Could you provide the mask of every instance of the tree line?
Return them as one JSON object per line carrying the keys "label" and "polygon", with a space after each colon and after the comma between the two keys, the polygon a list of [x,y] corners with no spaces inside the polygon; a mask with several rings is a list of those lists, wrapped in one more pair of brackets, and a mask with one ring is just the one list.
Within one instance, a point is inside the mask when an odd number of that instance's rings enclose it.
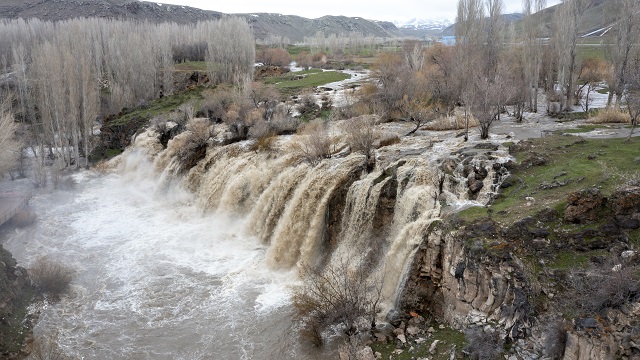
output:
{"label": "tree line", "polygon": [[91,18],[54,22],[18,19],[0,22],[0,96],[9,105],[9,111],[29,132],[28,143],[41,165],[48,159],[55,159],[56,167],[80,166],[79,158],[89,155],[97,119],[102,116],[116,113],[125,108],[134,107],[154,99],[174,93],[174,64],[179,61],[207,61],[209,76],[213,83],[230,83],[240,86],[251,84],[255,57],[255,45],[251,30],[244,20],[230,17],[215,21],[200,22],[190,25],[180,25],[173,23],[159,24]]}
{"label": "tree line", "polygon": [[375,111],[389,118],[402,119],[416,123],[416,128],[444,113],[451,113],[457,106],[462,106],[467,116],[473,114],[479,123],[482,139],[488,138],[490,126],[509,105],[520,121],[524,111],[537,112],[539,107],[538,100],[541,92],[546,95],[546,110],[551,116],[569,111],[575,106],[582,105],[586,113],[589,109],[590,95],[599,84],[606,83],[609,90],[608,106],[620,110],[621,105],[625,105],[632,118],[632,126],[637,123],[636,99],[640,94],[640,52],[637,46],[640,42],[640,2],[633,0],[608,0],[603,16],[606,22],[612,24],[607,38],[611,43],[603,46],[607,57],[580,57],[578,52],[582,35],[579,30],[588,9],[594,4],[592,0],[565,0],[555,11],[551,25],[551,37],[545,38],[540,13],[546,6],[546,0],[523,0],[524,16],[520,31],[505,24],[502,16],[504,5],[503,0],[459,0],[456,27],[456,46],[437,45],[425,48],[421,41],[405,41],[399,54],[382,54],[375,72],[379,84],[362,89],[363,97]]}

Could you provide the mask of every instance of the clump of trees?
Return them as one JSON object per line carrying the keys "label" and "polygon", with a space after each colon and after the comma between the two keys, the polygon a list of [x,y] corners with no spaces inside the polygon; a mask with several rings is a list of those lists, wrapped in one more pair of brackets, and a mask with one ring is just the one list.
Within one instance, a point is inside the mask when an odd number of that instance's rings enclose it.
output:
{"label": "clump of trees", "polygon": [[608,61],[598,58],[581,59],[578,55],[579,39],[582,35],[579,31],[585,12],[595,3],[590,0],[568,0],[559,5],[554,15],[551,38],[543,40],[543,29],[536,14],[547,6],[546,0],[523,0],[524,16],[520,36],[505,26],[502,15],[504,5],[502,0],[459,0],[456,27],[456,45],[450,47],[437,45],[425,47],[422,42],[405,41],[395,53],[381,54],[374,71],[377,82],[376,86],[362,86],[361,99],[369,106],[360,106],[360,110],[381,114],[386,119],[413,121],[415,127],[409,135],[437,117],[449,116],[456,107],[462,106],[467,120],[473,115],[478,122],[482,140],[488,138],[491,127],[509,107],[517,120],[522,122],[525,111],[537,112],[539,95],[542,89],[546,94],[548,114],[554,115],[571,110],[580,104],[586,112],[590,109],[591,93],[605,81],[610,87],[609,105],[618,108],[624,103],[633,118],[634,99],[637,93],[633,84],[633,70],[634,46],[640,39],[640,2],[629,0],[616,0],[607,5],[607,17],[614,25],[610,31],[615,36],[613,45],[608,48]]}
{"label": "clump of trees", "polygon": [[53,22],[34,20],[11,20],[0,23],[0,73],[11,79],[9,86],[0,86],[0,96],[12,99],[11,110],[19,121],[27,125],[30,130],[29,145],[36,157],[37,169],[52,161],[57,171],[69,167],[77,168],[82,165],[80,159],[87,159],[94,145],[94,129],[100,117],[115,113],[173,93],[173,69],[175,61],[206,60],[209,65],[209,77],[214,84],[228,83],[243,89],[251,86],[255,59],[255,46],[251,30],[244,20],[229,17],[216,21],[201,22],[190,25],[180,25],[172,23],[157,24],[92,18]]}

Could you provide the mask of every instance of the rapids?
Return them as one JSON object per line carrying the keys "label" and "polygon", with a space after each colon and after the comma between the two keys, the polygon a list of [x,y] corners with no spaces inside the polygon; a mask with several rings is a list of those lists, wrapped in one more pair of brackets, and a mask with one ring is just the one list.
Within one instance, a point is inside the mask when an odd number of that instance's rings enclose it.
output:
{"label": "rapids", "polygon": [[[287,148],[297,135],[279,140],[280,152],[251,151],[247,142],[208,148],[206,156],[185,173],[176,162],[177,145],[185,143],[180,134],[164,150],[152,130],[138,136],[133,146],[112,163],[116,169],[108,174],[85,172],[75,175],[76,190],[40,194],[31,201],[39,219],[35,226],[1,235],[3,244],[25,268],[43,254],[72,266],[76,271],[70,294],[57,303],[44,307],[35,334],[54,339],[68,355],[87,359],[259,359],[314,358],[313,351],[299,344],[292,319],[291,289],[300,284],[300,269],[320,269],[347,260],[354,266],[367,266],[371,277],[380,283],[382,318],[395,307],[416,252],[433,222],[438,221],[443,208],[485,203],[491,198],[498,177],[493,166],[497,156],[482,153],[459,156],[466,145],[456,138],[436,143],[411,137],[377,151],[378,166],[367,173],[363,154],[346,154],[321,161],[316,167],[299,161]],[[474,175],[473,169],[482,169],[486,175],[482,190],[471,198],[466,179]],[[441,169],[445,159],[456,164],[448,172]]]}

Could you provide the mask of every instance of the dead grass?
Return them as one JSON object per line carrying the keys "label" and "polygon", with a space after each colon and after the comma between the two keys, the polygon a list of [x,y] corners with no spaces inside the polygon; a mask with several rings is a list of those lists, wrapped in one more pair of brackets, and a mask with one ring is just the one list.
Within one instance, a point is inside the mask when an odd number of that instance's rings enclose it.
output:
{"label": "dead grass", "polygon": [[[466,123],[465,119],[464,114],[457,113],[453,116],[439,118],[425,125],[422,129],[425,130],[436,131],[459,130],[466,128]],[[479,124],[478,120],[474,116],[469,115],[469,126],[470,128],[478,126]]]}
{"label": "dead grass", "polygon": [[601,110],[594,116],[588,119],[589,123],[597,124],[620,123],[631,123],[631,118],[629,114],[612,108],[606,108]]}

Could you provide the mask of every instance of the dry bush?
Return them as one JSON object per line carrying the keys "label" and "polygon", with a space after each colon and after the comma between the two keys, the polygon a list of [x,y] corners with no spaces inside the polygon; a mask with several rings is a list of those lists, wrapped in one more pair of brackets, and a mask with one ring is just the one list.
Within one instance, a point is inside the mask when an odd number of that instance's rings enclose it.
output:
{"label": "dry bush", "polygon": [[383,147],[392,145],[400,143],[401,141],[400,137],[395,133],[390,132],[386,132],[382,131],[384,132],[379,132],[378,135],[379,147]]}
{"label": "dry bush", "polygon": [[596,124],[615,123],[631,123],[631,118],[628,113],[617,110],[614,108],[606,108],[601,110],[593,117],[589,118],[588,122]]}
{"label": "dry bush", "polygon": [[[322,271],[315,272],[308,269],[304,271],[304,285],[295,291],[293,298],[293,302],[296,312],[296,320],[301,324],[300,333],[305,339],[318,346],[323,343],[323,332],[331,328],[338,326],[345,335],[352,337],[360,331],[366,331],[375,328],[375,319],[380,310],[379,306],[381,290],[381,283],[367,277],[370,272],[365,266],[351,267],[352,261],[343,260],[335,264],[330,265]],[[361,323],[367,323],[368,329],[358,328]]]}
{"label": "dry bush", "polygon": [[615,259],[609,259],[599,264],[594,264],[590,269],[584,270],[577,269],[570,272],[568,277],[572,295],[568,300],[569,310],[576,310],[580,313],[590,315],[603,313],[610,309],[619,309],[629,303],[640,300],[640,276],[639,267],[634,265],[623,265]]}
{"label": "dry bush", "polygon": [[179,161],[180,165],[179,171],[183,172],[193,167],[199,161],[205,157],[208,141],[212,136],[209,120],[205,119],[194,119],[186,125],[186,131],[173,139],[171,145],[174,152],[174,157]]}
{"label": "dry bush", "polygon": [[327,125],[322,119],[316,119],[306,124],[299,130],[299,134],[296,138],[296,140],[292,145],[292,149],[299,158],[313,166],[319,164],[322,160],[331,156],[331,149],[333,142],[333,138],[328,134]]}
{"label": "dry bush", "polygon": [[265,65],[276,66],[281,66],[279,67],[287,66],[291,63],[292,59],[289,53],[285,49],[279,48],[260,48],[256,53],[256,62],[261,62]]}
{"label": "dry bush", "polygon": [[377,136],[377,133],[375,129],[375,120],[373,117],[364,116],[356,118],[345,121],[345,131],[347,135],[347,143],[353,152],[361,152],[367,157],[367,161],[371,157],[374,149],[374,143]]}
{"label": "dry bush", "polygon": [[313,94],[308,93],[303,95],[301,99],[297,109],[300,114],[300,117],[307,120],[315,118],[319,113],[321,109],[316,100]]}
{"label": "dry bush", "polygon": [[33,266],[29,269],[29,273],[32,284],[40,294],[47,294],[54,300],[59,299],[59,296],[67,291],[74,275],[74,270],[67,266],[56,261],[51,260],[46,257],[42,257],[37,259]]}
{"label": "dry bush", "polygon": [[272,131],[277,134],[292,134],[297,131],[301,124],[300,119],[292,117],[288,114],[277,112],[275,116],[272,119],[269,124]]}
{"label": "dry bush", "polygon": [[[453,116],[439,118],[427,124],[422,128],[426,130],[436,131],[459,130],[466,128],[466,123],[464,114],[457,113]],[[471,115],[469,115],[469,127],[475,127],[479,125],[479,123],[477,119]]]}
{"label": "dry bush", "polygon": [[277,148],[277,136],[271,133],[267,135],[259,138],[252,144],[251,149],[252,151],[267,152],[274,152]]}
{"label": "dry bush", "polygon": [[467,345],[464,349],[464,352],[473,360],[496,360],[500,359],[500,356],[504,349],[504,341],[497,330],[485,330],[481,328],[474,328],[466,331],[465,334],[467,341]]}

